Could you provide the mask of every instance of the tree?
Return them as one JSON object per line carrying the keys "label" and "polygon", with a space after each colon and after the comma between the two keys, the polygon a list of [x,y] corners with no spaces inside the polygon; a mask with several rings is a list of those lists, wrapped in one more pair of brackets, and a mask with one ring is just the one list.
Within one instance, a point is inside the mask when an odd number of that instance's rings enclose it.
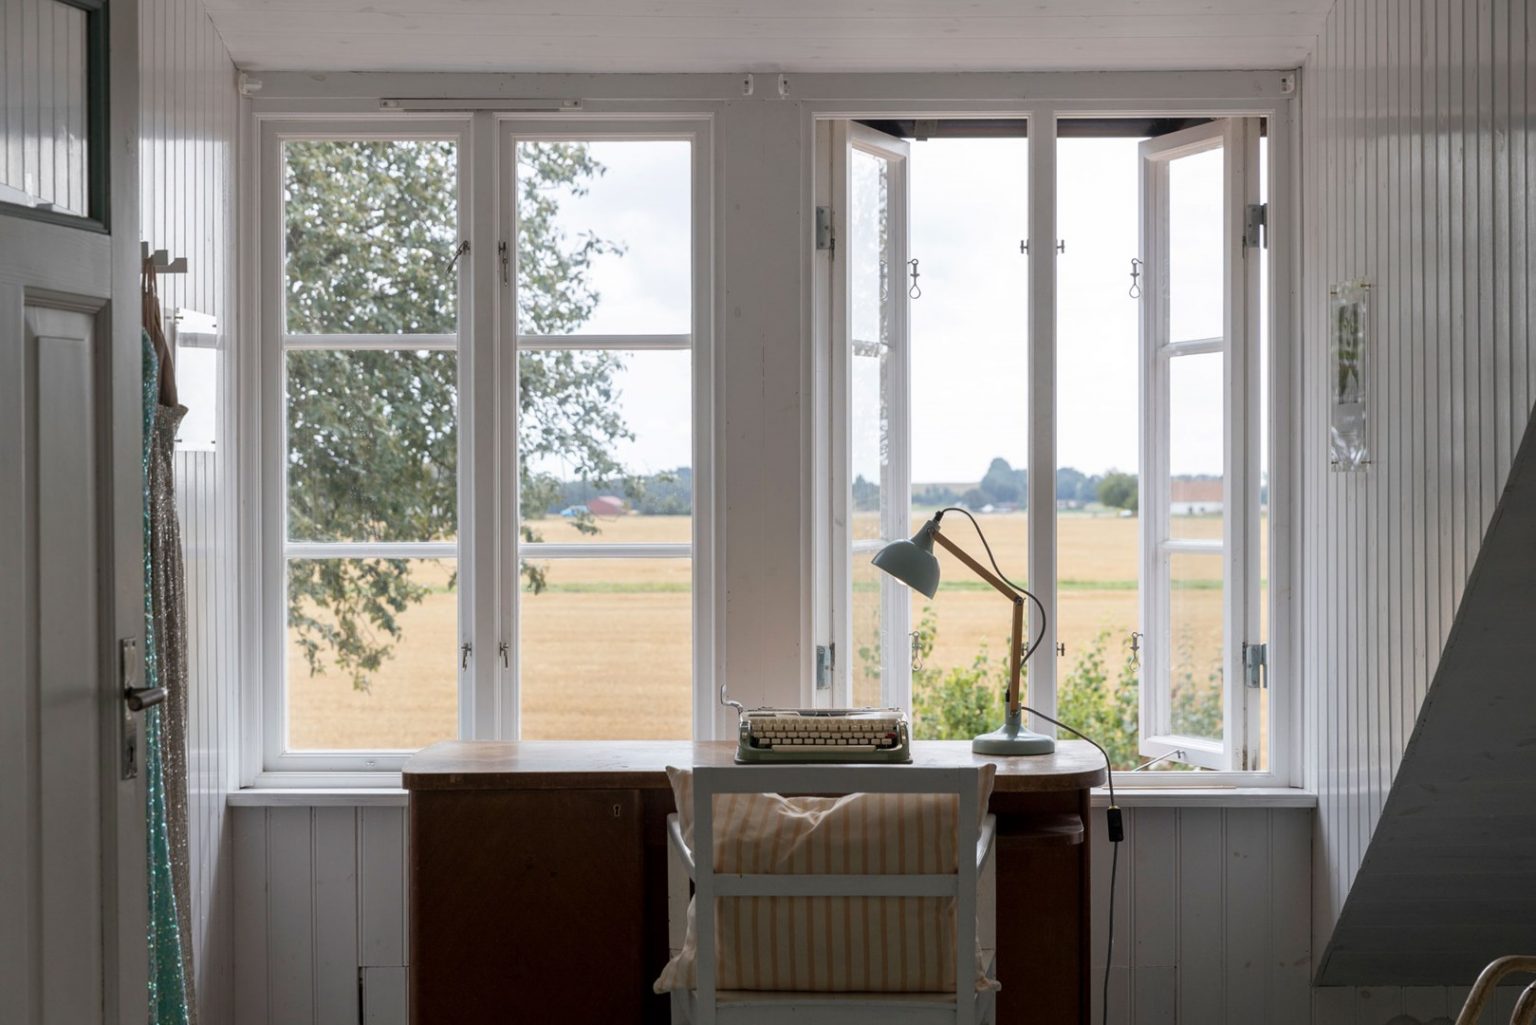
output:
{"label": "tree", "polygon": [[[294,333],[454,333],[460,313],[449,262],[458,240],[457,152],[453,141],[319,141],[285,142],[285,223],[287,331]],[[294,351],[287,356],[289,537],[296,540],[418,541],[451,539],[457,535],[457,355],[451,352],[381,351]],[[523,538],[538,539],[529,521],[543,515],[562,482],[531,467],[559,462],[582,480],[617,484],[634,493],[639,485],[609,453],[630,434],[616,403],[622,358],[608,352],[558,350],[520,353],[518,458]],[[587,320],[600,298],[588,279],[593,258],[621,247],[587,233],[569,238],[555,222],[562,197],[582,195],[604,169],[581,143],[520,143],[517,245],[520,329],[528,333],[567,334]],[[401,635],[398,615],[427,595],[405,559],[314,559],[288,562],[289,624],[313,674],[327,658],[363,690]],[[534,591],[544,587],[543,572],[525,564],[523,574]],[[599,528],[585,515],[575,525],[588,534]]]}
{"label": "tree", "polygon": [[1125,509],[1135,513],[1138,507],[1138,481],[1135,475],[1110,469],[1099,483],[1097,495],[1099,502],[1108,507]]}
{"label": "tree", "polygon": [[999,503],[1020,504],[1025,502],[1027,494],[1027,476],[1025,470],[1014,470],[1006,460],[999,457],[992,460],[980,484],[980,490],[986,494],[990,502]]}

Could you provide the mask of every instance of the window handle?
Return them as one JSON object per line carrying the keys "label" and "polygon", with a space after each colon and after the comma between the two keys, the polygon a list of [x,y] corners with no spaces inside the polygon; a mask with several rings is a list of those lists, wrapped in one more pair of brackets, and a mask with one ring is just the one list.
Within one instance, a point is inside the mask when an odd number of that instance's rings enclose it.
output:
{"label": "window handle", "polygon": [[505,669],[509,668],[509,646],[507,642],[503,641],[498,644],[498,651],[501,659],[502,667]]}
{"label": "window handle", "polygon": [[461,655],[461,669],[467,669],[472,651],[472,645],[466,642],[461,645],[460,651]]}

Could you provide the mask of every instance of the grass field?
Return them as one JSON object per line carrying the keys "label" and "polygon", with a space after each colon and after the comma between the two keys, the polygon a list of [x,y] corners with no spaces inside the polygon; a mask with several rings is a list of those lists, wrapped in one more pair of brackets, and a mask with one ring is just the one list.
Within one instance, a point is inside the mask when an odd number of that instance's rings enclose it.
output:
{"label": "grass field", "polygon": [[[523,735],[528,738],[686,738],[690,729],[690,559],[628,560],[583,559],[546,561],[550,589],[540,595],[523,594],[520,632]],[[455,659],[458,653],[457,593],[450,589],[452,562],[421,560],[413,575],[432,589],[424,600],[399,615],[403,636],[366,691],[355,690],[349,677],[328,670],[312,676],[297,645],[289,644],[290,745],[297,749],[408,749],[458,735]],[[1058,522],[1059,638],[1066,646],[1064,673],[1100,631],[1110,632],[1110,664],[1117,664],[1137,623],[1138,527],[1136,518],[1063,513]],[[1006,650],[1009,604],[945,554],[941,590],[932,602],[914,595],[913,624],[930,605],[937,620],[937,638],[930,666],[968,666],[983,643],[995,657]],[[1219,572],[1196,564],[1186,574],[1193,585],[1179,591],[1174,608],[1199,659],[1220,651],[1221,623]],[[1027,584],[1027,517],[1019,513],[979,516],[1004,573]],[[687,541],[690,530],[688,517],[629,517],[601,522],[600,541]],[[867,570],[856,579],[856,633],[869,633],[869,611],[878,608],[877,573]],[[551,519],[533,524],[547,542],[583,540],[567,521]],[[965,550],[982,554],[974,532],[962,517],[946,518],[945,529]],[[1220,532],[1219,519],[1182,520],[1187,536]]]}

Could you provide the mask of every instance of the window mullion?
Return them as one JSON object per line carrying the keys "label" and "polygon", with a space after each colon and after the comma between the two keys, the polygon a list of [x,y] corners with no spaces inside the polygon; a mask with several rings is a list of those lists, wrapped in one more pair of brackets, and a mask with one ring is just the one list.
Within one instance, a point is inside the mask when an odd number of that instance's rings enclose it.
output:
{"label": "window mullion", "polygon": [[[1028,224],[1031,237],[1040,242],[1030,246],[1028,294],[1030,325],[1028,345],[1029,432],[1028,517],[1028,585],[1046,611],[1046,624],[1036,657],[1030,660],[1025,696],[1028,704],[1048,716],[1056,716],[1058,667],[1056,649],[1058,599],[1056,549],[1056,282],[1057,272],[1056,123],[1054,110],[1041,110],[1030,116]],[[1033,721],[1029,728],[1054,737],[1055,728],[1044,721]],[[1031,633],[1040,634],[1040,627],[1030,622]]]}
{"label": "window mullion", "polygon": [[495,207],[495,120],[488,112],[473,115],[461,157],[460,223],[462,237],[471,240],[471,252],[459,264],[461,300],[459,314],[460,419],[459,472],[461,558],[460,629],[462,640],[474,647],[469,669],[460,679],[460,737],[489,740],[497,737],[498,682],[501,668],[496,579],[496,427],[497,399],[495,310],[497,270]]}

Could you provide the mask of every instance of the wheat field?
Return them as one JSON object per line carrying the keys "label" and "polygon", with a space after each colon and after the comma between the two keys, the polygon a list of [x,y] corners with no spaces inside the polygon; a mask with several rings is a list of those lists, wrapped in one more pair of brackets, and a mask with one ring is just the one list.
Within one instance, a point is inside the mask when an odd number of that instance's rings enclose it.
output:
{"label": "wheat field", "polygon": [[[679,738],[690,733],[690,559],[534,559],[547,570],[549,589],[540,594],[523,593],[520,605],[520,703],[524,738]],[[399,614],[402,638],[364,691],[325,660],[313,675],[293,638],[288,650],[289,744],[294,749],[412,749],[457,735],[458,594],[451,587],[452,562],[420,560],[412,576],[430,590],[425,599]],[[1064,513],[1058,521],[1059,624],[1063,674],[1099,633],[1108,631],[1107,662],[1117,665],[1137,624],[1138,526],[1135,518]],[[929,666],[968,666],[983,644],[995,658],[1006,650],[1011,606],[945,553],[941,558],[944,584],[932,602],[914,594],[913,626],[930,606],[938,627]],[[1213,567],[1191,566],[1184,575],[1201,585],[1178,593],[1176,611],[1195,647],[1206,654],[1220,651],[1222,591],[1211,583]],[[999,564],[1010,578],[1027,584],[1027,517],[1022,514],[979,515]],[[627,517],[600,522],[600,541],[687,541],[690,531],[688,517]],[[856,571],[855,640],[870,630],[869,614],[879,606],[875,570]],[[973,530],[962,517],[946,518],[945,531],[965,550],[984,557]],[[581,537],[568,522],[551,519],[534,524],[546,541],[580,541]],[[1220,531],[1220,519],[1190,519],[1180,525],[1213,537]],[[476,653],[479,658],[497,658],[493,650]]]}

